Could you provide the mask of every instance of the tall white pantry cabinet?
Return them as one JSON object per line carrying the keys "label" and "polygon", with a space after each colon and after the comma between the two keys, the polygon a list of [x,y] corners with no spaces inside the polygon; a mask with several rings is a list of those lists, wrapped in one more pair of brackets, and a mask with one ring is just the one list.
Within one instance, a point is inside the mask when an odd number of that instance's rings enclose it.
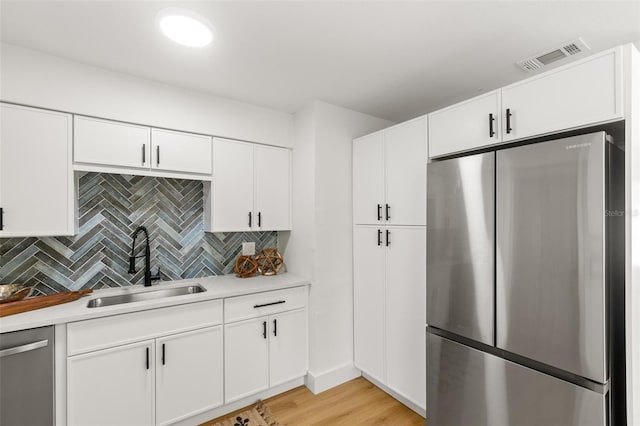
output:
{"label": "tall white pantry cabinet", "polygon": [[425,366],[426,272],[426,116],[415,119],[354,140],[353,144],[354,224],[353,236],[354,294],[354,334],[355,364],[366,376],[401,398],[415,409],[424,413],[426,402]]}

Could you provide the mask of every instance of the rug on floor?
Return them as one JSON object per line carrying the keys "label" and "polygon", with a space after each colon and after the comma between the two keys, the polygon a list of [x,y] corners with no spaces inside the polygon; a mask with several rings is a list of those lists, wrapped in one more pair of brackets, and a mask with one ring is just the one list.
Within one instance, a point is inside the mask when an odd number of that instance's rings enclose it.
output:
{"label": "rug on floor", "polygon": [[271,413],[268,407],[265,406],[262,401],[258,401],[255,407],[249,410],[244,411],[221,422],[216,423],[214,426],[282,426]]}

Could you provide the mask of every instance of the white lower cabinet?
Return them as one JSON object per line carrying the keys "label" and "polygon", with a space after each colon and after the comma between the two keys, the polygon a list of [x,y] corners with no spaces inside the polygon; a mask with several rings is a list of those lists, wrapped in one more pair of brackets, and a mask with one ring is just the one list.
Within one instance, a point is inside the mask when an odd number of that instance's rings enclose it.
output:
{"label": "white lower cabinet", "polygon": [[425,342],[426,302],[426,227],[366,226],[356,226],[354,230],[354,314],[355,366],[416,406],[424,410],[426,403],[426,365]]}
{"label": "white lower cabinet", "polygon": [[154,351],[153,339],[141,342],[93,352],[68,358],[67,365],[67,425],[154,425],[154,384],[155,380],[150,360]]}
{"label": "white lower cabinet", "polygon": [[212,300],[76,322],[67,325],[67,419],[68,425],[167,425],[223,405],[223,351],[222,300]]}
{"label": "white lower cabinet", "polygon": [[269,361],[270,383],[271,387],[275,386],[305,375],[307,370],[306,353],[307,342],[306,321],[306,311],[301,309],[270,316]]}
{"label": "white lower cabinet", "polygon": [[307,286],[288,288],[227,298],[173,306],[75,322],[67,324],[67,425],[169,425],[283,384],[303,377],[307,371]]}
{"label": "white lower cabinet", "polygon": [[306,313],[304,308],[275,315],[266,316],[225,325],[225,404],[306,375],[307,366],[306,358]]}
{"label": "white lower cabinet", "polygon": [[281,290],[225,299],[225,403],[229,403],[270,388],[304,376],[307,370],[307,344],[306,287],[299,287],[290,289]]}
{"label": "white lower cabinet", "polygon": [[166,425],[218,406],[222,405],[222,325],[203,329],[69,357],[67,366],[68,408],[68,425]]}
{"label": "white lower cabinet", "polygon": [[268,358],[267,321],[265,317],[225,325],[225,402],[228,403],[246,396],[259,392],[268,388],[269,381]]}
{"label": "white lower cabinet", "polygon": [[218,326],[156,339],[156,424],[165,425],[189,417],[205,410],[214,408],[223,404],[223,392],[222,326]]}

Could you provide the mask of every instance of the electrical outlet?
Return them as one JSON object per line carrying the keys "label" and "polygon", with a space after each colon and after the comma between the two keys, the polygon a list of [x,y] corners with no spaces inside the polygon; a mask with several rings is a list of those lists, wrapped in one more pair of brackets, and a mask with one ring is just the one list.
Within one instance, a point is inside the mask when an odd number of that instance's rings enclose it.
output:
{"label": "electrical outlet", "polygon": [[247,256],[251,256],[255,254],[255,242],[243,242],[242,245],[242,255]]}

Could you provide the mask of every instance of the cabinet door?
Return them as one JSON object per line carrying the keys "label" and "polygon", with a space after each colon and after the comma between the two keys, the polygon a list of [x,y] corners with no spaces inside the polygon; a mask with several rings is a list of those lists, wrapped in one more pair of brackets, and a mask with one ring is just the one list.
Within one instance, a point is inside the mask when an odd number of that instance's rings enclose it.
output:
{"label": "cabinet door", "polygon": [[384,132],[385,148],[386,200],[384,214],[388,223],[406,225],[426,225],[426,126],[424,117],[390,128]]}
{"label": "cabinet door", "polygon": [[506,141],[587,125],[623,117],[622,108],[623,97],[622,88],[621,51],[617,49],[587,59],[578,63],[569,65],[506,87],[502,88],[502,98],[503,114],[508,108],[511,115],[509,123],[505,119],[503,138]]}
{"label": "cabinet door", "polygon": [[157,129],[153,128],[151,133],[153,149],[152,150],[152,168],[162,170],[190,173],[207,174],[211,174],[212,166],[212,144],[211,137]]}
{"label": "cabinet door", "polygon": [[217,326],[191,332],[183,333],[156,340],[156,412],[157,424],[162,425],[170,424],[223,404],[222,326]]}
{"label": "cabinet door", "polygon": [[216,138],[213,142],[213,176],[211,200],[211,232],[250,231],[255,220],[253,216],[253,146],[250,144]]}
{"label": "cabinet door", "polygon": [[0,237],[74,235],[73,180],[73,173],[71,169],[71,158],[72,124],[70,115],[44,110],[1,104],[0,117],[0,205],[3,213]]}
{"label": "cabinet door", "polygon": [[259,318],[225,325],[225,343],[224,347],[225,355],[225,403],[229,403],[264,390],[268,388],[268,317]]}
{"label": "cabinet door", "polygon": [[429,157],[436,157],[479,148],[491,145],[501,141],[500,132],[501,127],[500,106],[500,91],[497,90],[432,113],[428,115],[429,151]]}
{"label": "cabinet door", "polygon": [[383,220],[384,198],[384,132],[380,132],[353,140],[353,186],[354,224],[381,224]]}
{"label": "cabinet door", "polygon": [[74,120],[74,162],[101,165],[137,168],[148,168],[150,164],[150,128],[131,124],[76,116]]}
{"label": "cabinet door", "polygon": [[285,149],[261,146],[254,146],[255,199],[255,207],[254,212],[256,216],[253,229],[260,230],[290,230],[290,155],[289,150]]}
{"label": "cabinet door", "polygon": [[389,245],[387,249],[386,293],[386,369],[388,386],[420,407],[425,408],[426,401],[425,364],[426,284],[426,229],[422,227],[418,228],[401,228],[389,227]]}
{"label": "cabinet door", "polygon": [[385,249],[384,244],[385,228],[359,226],[354,229],[353,255],[354,259],[354,317],[355,363],[356,367],[378,380],[384,383],[384,308],[385,286]]}
{"label": "cabinet door", "polygon": [[154,425],[154,374],[153,365],[154,349],[152,340],[67,358],[67,420],[69,425],[87,426],[92,425]]}
{"label": "cabinet door", "polygon": [[299,310],[290,311],[269,317],[270,334],[269,349],[270,380],[268,384],[272,387],[305,375],[307,368],[307,329],[306,312],[303,308]]}

